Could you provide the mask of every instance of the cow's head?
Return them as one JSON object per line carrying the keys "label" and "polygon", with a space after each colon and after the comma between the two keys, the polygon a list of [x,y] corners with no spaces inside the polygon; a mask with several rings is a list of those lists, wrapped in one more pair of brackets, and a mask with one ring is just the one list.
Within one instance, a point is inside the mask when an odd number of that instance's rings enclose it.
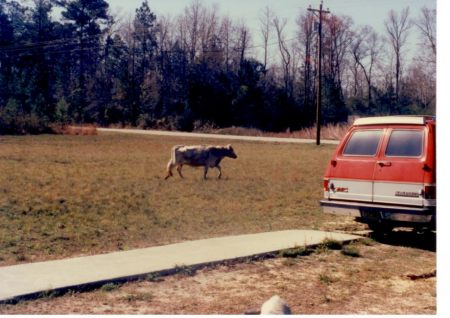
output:
{"label": "cow's head", "polygon": [[234,150],[230,144],[226,147],[228,151],[228,152],[227,156],[231,158],[236,159],[237,157],[237,156],[234,151]]}

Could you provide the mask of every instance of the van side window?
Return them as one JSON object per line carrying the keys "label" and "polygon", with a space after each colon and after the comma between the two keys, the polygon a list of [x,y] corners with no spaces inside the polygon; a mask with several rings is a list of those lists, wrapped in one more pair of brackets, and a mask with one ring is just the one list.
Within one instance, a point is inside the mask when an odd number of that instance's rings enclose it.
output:
{"label": "van side window", "polygon": [[377,151],[380,140],[383,134],[383,130],[358,130],[353,133],[344,150],[342,155],[365,156],[375,156]]}
{"label": "van side window", "polygon": [[422,155],[424,134],[422,130],[393,130],[390,136],[388,144],[385,153],[386,156],[396,157],[418,157]]}

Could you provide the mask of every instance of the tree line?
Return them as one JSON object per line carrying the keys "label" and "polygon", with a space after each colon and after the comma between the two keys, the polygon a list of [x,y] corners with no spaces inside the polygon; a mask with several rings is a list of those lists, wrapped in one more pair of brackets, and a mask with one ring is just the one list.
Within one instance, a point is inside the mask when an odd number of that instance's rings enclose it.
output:
{"label": "tree line", "polygon": [[[271,131],[293,130],[314,125],[317,93],[318,46],[317,17],[305,8],[297,16],[295,37],[287,38],[286,28],[288,21],[280,18],[268,7],[260,10],[260,30],[251,32],[245,23],[220,14],[217,6],[207,7],[199,0],[195,0],[178,16],[156,16],[147,0],[143,1],[132,18],[126,19],[113,15],[106,0],[34,0],[28,7],[17,0],[0,0],[0,133],[45,133],[52,124],[93,123],[104,126],[121,125],[191,131],[205,127],[220,127],[239,126]],[[350,17],[325,14],[323,22],[322,124],[344,122],[349,115],[435,114],[436,62],[436,11],[424,7],[418,17],[412,17],[407,7],[400,12],[391,11],[385,21],[385,31],[382,35],[369,26],[357,26]],[[406,56],[407,45],[412,31],[420,34],[422,47],[409,61]]]}

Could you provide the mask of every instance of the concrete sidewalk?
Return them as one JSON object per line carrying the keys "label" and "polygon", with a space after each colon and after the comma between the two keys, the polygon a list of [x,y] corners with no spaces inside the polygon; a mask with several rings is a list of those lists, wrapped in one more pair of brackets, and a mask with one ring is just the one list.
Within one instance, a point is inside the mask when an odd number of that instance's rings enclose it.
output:
{"label": "concrete sidewalk", "polygon": [[48,291],[73,289],[91,285],[97,286],[105,283],[139,278],[151,273],[165,272],[169,273],[179,266],[196,266],[217,263],[222,261],[262,255],[298,246],[307,246],[319,244],[325,239],[348,241],[359,239],[358,236],[336,233],[305,230],[290,230],[284,231],[214,238],[148,248],[91,256],[74,258],[52,261],[0,267],[0,303],[24,297],[32,297]]}
{"label": "concrete sidewalk", "polygon": [[[188,132],[168,131],[149,130],[133,129],[126,129],[104,128],[97,128],[97,131],[105,133],[112,133],[135,134],[142,135],[165,136],[179,137],[200,138],[204,138],[224,140],[256,141],[261,142],[287,143],[302,144],[314,144],[317,140],[309,139],[294,138],[272,137],[246,136],[226,135],[217,134],[195,133]],[[340,140],[330,140],[322,139],[321,142],[323,144],[329,144],[338,145]]]}

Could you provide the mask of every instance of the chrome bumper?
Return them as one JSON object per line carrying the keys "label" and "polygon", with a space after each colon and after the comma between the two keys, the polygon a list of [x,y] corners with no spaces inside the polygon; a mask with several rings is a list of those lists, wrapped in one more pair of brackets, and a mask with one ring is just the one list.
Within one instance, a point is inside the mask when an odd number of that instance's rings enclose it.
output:
{"label": "chrome bumper", "polygon": [[430,223],[436,215],[436,207],[412,207],[363,203],[355,202],[339,201],[321,200],[320,203],[324,213],[345,216],[349,216],[366,219],[406,222],[419,223]]}

